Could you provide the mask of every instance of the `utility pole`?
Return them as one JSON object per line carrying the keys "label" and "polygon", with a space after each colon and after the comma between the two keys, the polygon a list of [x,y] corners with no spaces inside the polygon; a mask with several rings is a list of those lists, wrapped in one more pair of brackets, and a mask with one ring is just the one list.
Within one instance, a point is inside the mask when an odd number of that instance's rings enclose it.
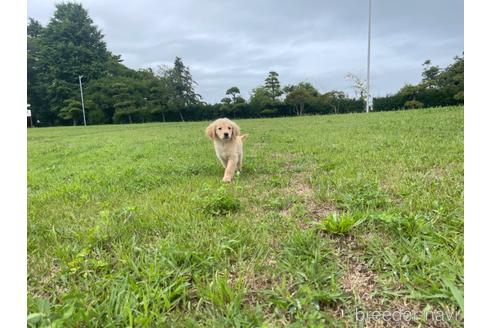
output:
{"label": "utility pole", "polygon": [[86,126],[86,120],[85,113],[84,100],[83,95],[82,84],[81,80],[83,76],[84,75],[79,75],[79,81],[81,97],[82,106],[83,118],[84,126]]}
{"label": "utility pole", "polygon": [[370,55],[371,35],[371,0],[369,0],[369,6],[368,11],[369,9],[368,28],[368,43],[367,64],[367,91],[366,108],[366,112],[368,113],[370,109],[371,96],[370,93]]}

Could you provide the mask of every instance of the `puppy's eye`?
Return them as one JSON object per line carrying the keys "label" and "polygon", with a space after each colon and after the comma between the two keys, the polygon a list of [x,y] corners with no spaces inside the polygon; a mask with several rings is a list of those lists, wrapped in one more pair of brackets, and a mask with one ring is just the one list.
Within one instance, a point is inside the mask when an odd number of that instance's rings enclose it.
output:
{"label": "puppy's eye", "polygon": [[231,128],[232,127],[228,127],[229,131]]}
{"label": "puppy's eye", "polygon": [[219,126],[218,130],[222,130],[221,126],[220,128]]}

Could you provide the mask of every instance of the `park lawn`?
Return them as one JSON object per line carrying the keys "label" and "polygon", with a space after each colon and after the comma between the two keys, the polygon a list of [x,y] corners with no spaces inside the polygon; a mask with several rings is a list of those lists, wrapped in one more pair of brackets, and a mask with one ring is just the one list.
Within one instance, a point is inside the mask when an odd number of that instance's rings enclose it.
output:
{"label": "park lawn", "polygon": [[[464,245],[463,180],[463,106],[377,113],[238,120],[243,132],[250,134],[245,143],[244,171],[230,185],[221,183],[223,170],[216,159],[212,143],[203,134],[208,122],[165,123],[28,129],[28,321],[31,326],[49,325],[85,327],[127,326],[142,327],[299,326],[354,326],[359,312],[376,310],[407,311],[418,314],[409,325],[463,326]],[[443,322],[434,314],[444,311],[453,318]],[[377,325],[373,320],[365,326]]]}

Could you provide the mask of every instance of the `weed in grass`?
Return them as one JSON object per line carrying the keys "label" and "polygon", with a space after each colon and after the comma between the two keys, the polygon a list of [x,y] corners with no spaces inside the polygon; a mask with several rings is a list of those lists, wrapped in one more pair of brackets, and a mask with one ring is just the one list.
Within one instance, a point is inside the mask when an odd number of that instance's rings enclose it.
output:
{"label": "weed in grass", "polygon": [[236,281],[234,285],[231,285],[226,275],[216,273],[213,278],[214,279],[201,290],[199,295],[219,309],[225,312],[231,311],[236,312],[240,309],[241,305],[244,300],[244,295],[245,293],[243,285],[241,281]]}
{"label": "weed in grass", "polygon": [[230,189],[222,186],[213,194],[203,199],[203,209],[205,213],[212,215],[224,215],[229,213],[233,213],[239,211],[241,206],[239,200],[232,194]]}
{"label": "weed in grass", "polygon": [[360,214],[356,214],[345,212],[339,214],[335,212],[329,214],[326,218],[322,220],[319,224],[320,229],[325,232],[337,234],[345,234],[349,232],[356,227],[364,222],[365,220]]}
{"label": "weed in grass", "polygon": [[74,313],[74,305],[72,304],[63,307],[62,312],[61,310],[62,315],[58,318],[54,319],[51,316],[51,304],[47,300],[41,299],[38,302],[38,312],[32,313],[27,316],[27,325],[29,328],[42,327],[51,327],[58,328],[65,327],[69,321],[70,322],[72,317]]}

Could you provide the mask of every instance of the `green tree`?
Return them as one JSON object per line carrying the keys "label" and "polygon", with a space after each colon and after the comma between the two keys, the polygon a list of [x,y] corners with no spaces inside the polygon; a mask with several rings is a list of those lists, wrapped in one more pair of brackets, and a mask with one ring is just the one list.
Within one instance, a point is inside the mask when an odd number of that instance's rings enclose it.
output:
{"label": "green tree", "polygon": [[169,109],[168,105],[170,101],[172,92],[167,79],[163,77],[158,77],[152,81],[151,80],[150,87],[150,97],[149,101],[152,106],[151,113],[159,113],[161,116],[163,122],[167,121],[165,115]]}
{"label": "green tree", "polygon": [[78,90],[78,76],[83,74],[85,82],[103,77],[107,72],[107,65],[111,57],[103,40],[103,34],[93,23],[87,12],[80,4],[68,2],[56,4],[56,9],[54,15],[50,20],[47,26],[42,31],[40,41],[41,45],[39,56],[43,82],[46,86],[48,97],[47,105],[57,114],[64,106],[64,101],[71,98]]}
{"label": "green tree", "polygon": [[[97,110],[98,114],[95,113],[91,115],[90,124],[97,123],[112,123],[115,109],[114,105],[115,101],[112,94],[114,93],[113,84],[117,83],[120,79],[119,77],[110,76],[90,81],[84,85],[84,96],[87,101],[91,101],[94,105],[95,110]],[[99,115],[102,111],[103,116]]]}
{"label": "green tree", "polygon": [[228,97],[223,97],[225,98],[222,98],[220,102],[226,105],[230,105],[232,103],[232,99]]}
{"label": "green tree", "polygon": [[319,96],[319,92],[308,82],[302,82],[294,86],[289,86],[285,88],[288,93],[285,99],[286,104],[291,105],[296,115],[301,116],[304,112],[306,104],[314,101],[315,97]]}
{"label": "green tree", "polygon": [[345,102],[343,101],[347,98],[344,92],[338,91],[333,90],[325,93],[320,98],[321,103],[323,106],[327,106],[333,110],[333,113],[338,114],[340,111],[340,106]]}
{"label": "green tree", "polygon": [[240,110],[244,110],[244,106],[241,104],[245,104],[245,100],[240,94],[240,89],[237,87],[230,87],[226,92],[226,97],[225,97],[221,99],[221,103],[223,103],[222,109],[226,112],[232,112],[234,118],[236,117],[236,113]]}
{"label": "green tree", "polygon": [[278,78],[279,74],[274,71],[271,71],[265,80],[265,84],[264,87],[273,104],[276,102],[277,98],[281,96],[283,92],[282,91],[280,83]]}
{"label": "green tree", "polygon": [[34,120],[40,120],[44,122],[51,122],[56,119],[56,115],[53,114],[45,104],[47,100],[46,97],[46,85],[43,81],[42,77],[43,73],[43,69],[40,64],[41,60],[41,41],[40,41],[43,30],[42,25],[36,20],[30,17],[27,29],[27,102],[31,105],[30,109],[31,109]]}
{"label": "green tree", "polygon": [[464,103],[464,56],[454,56],[454,62],[447,67],[441,72],[437,78],[438,80],[438,85],[449,93],[453,95],[453,99],[457,101],[460,105]]}
{"label": "green tree", "polygon": [[415,86],[410,84],[406,84],[396,93],[406,98],[411,100],[415,100],[418,95],[418,94],[422,92],[422,87],[419,85]]}
{"label": "green tree", "polygon": [[82,115],[82,109],[80,100],[72,99],[66,99],[63,103],[63,105],[60,110],[58,114],[61,118],[68,120],[72,120],[74,126],[77,125],[77,121]]}
{"label": "green tree", "polygon": [[236,103],[236,98],[239,96],[240,92],[239,88],[237,87],[230,87],[226,92],[226,96],[231,96],[232,103]]}
{"label": "green tree", "polygon": [[171,93],[169,102],[170,108],[178,113],[183,122],[184,118],[182,114],[182,110],[189,106],[199,104],[202,96],[196,93],[194,87],[197,83],[193,79],[191,74],[189,68],[184,65],[181,58],[176,57],[173,67],[167,71],[165,75],[171,88]]}
{"label": "green tree", "polygon": [[36,38],[40,36],[42,31],[43,31],[43,27],[40,22],[30,17],[29,19],[29,23],[27,27],[27,36],[30,38]]}
{"label": "green tree", "polygon": [[274,114],[278,110],[270,108],[273,104],[269,94],[265,87],[261,86],[263,87],[258,87],[252,90],[250,101],[251,110],[253,116],[258,116],[268,110],[267,114]]}
{"label": "green tree", "polygon": [[435,88],[439,87],[438,78],[439,75],[441,71],[441,69],[437,66],[432,65],[431,60],[427,60],[423,63],[424,69],[424,70],[422,74],[422,81],[421,83],[424,87]]}
{"label": "green tree", "polygon": [[105,123],[105,115],[104,111],[100,108],[93,108],[95,109],[86,112],[87,118],[87,124],[94,125],[101,124]]}
{"label": "green tree", "polygon": [[117,82],[112,85],[112,89],[114,90],[113,96],[113,100],[115,111],[114,110],[113,121],[118,123],[122,117],[126,116],[129,124],[133,123],[132,114],[136,113],[137,109],[136,102],[128,86],[128,83]]}
{"label": "green tree", "polygon": [[444,69],[441,69],[437,66],[432,66],[431,61],[427,60],[423,63],[424,69],[422,76],[422,81],[416,85],[405,84],[394,96],[389,96],[384,100],[380,98],[378,102],[384,106],[393,108],[407,108],[411,106],[419,108],[414,101],[424,104],[423,106],[437,106],[459,104],[464,104],[464,57],[454,57],[454,62]]}
{"label": "green tree", "polygon": [[107,51],[102,32],[94,25],[86,10],[80,4],[68,2],[56,4],[56,11],[44,31],[42,40],[45,46],[42,54],[48,71],[49,77],[61,80],[68,82],[77,81],[78,75],[84,75],[87,80],[96,79],[105,75],[107,64],[110,58],[110,53]]}

